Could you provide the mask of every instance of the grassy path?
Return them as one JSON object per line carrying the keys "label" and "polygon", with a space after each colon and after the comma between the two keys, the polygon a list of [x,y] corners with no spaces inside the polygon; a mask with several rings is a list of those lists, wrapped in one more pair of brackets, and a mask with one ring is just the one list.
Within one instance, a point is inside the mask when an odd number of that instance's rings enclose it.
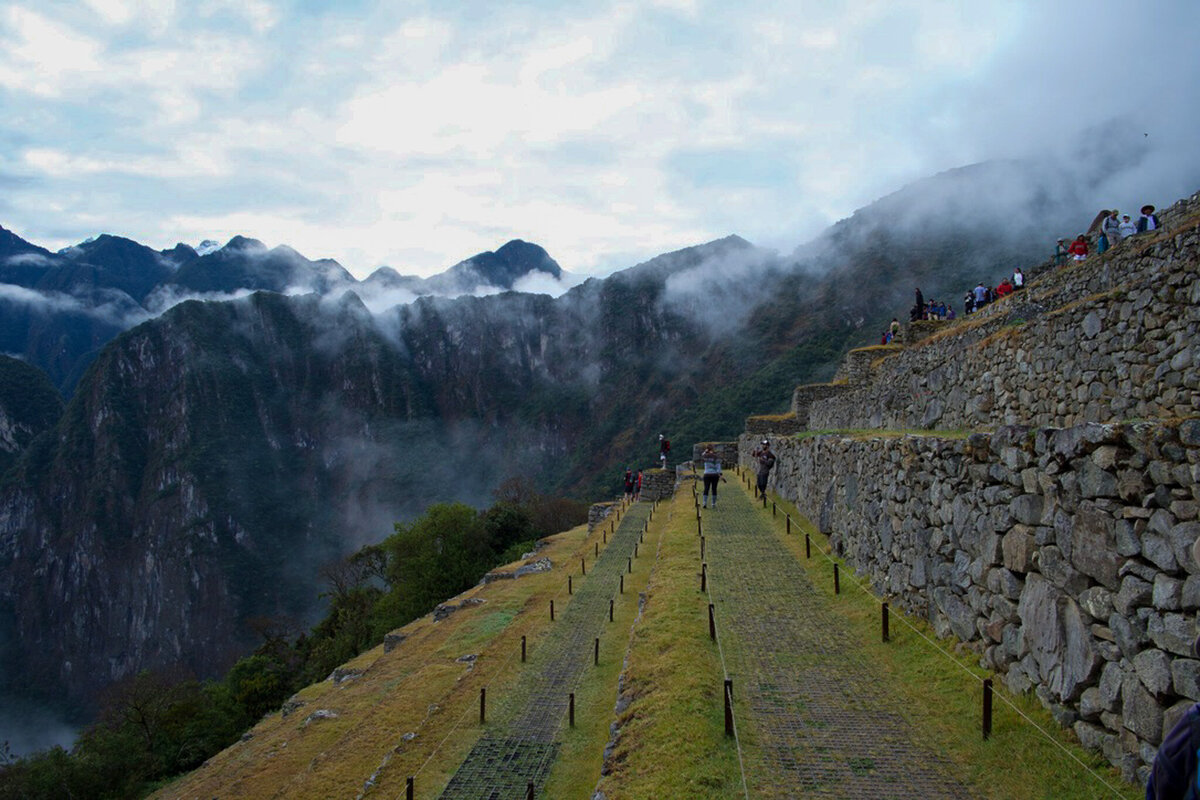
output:
{"label": "grassy path", "polygon": [[791,552],[781,547],[769,516],[755,509],[750,497],[732,484],[721,496],[719,507],[703,511],[709,588],[735,697],[751,797],[926,798],[963,798],[972,796],[937,754],[921,745],[919,734],[907,723],[899,698],[886,690],[887,678],[863,653],[825,597],[817,592]]}
{"label": "grassy path", "polygon": [[560,746],[560,731],[568,725],[569,695],[577,689],[593,664],[595,639],[601,636],[608,622],[609,601],[619,594],[623,575],[627,572],[652,508],[650,503],[638,503],[629,508],[598,560],[590,567],[586,578],[580,577],[570,603],[562,611],[552,631],[539,643],[515,687],[490,713],[489,726],[449,782],[441,796],[449,800],[456,798],[490,800],[524,797],[528,783],[533,783],[539,797]]}

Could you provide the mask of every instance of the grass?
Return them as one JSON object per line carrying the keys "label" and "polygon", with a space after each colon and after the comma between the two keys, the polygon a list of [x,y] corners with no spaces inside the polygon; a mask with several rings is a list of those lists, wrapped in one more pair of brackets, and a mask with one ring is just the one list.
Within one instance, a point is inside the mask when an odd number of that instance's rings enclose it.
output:
{"label": "grass", "polygon": [[[551,571],[474,587],[454,600],[475,597],[486,600],[482,605],[464,607],[437,624],[428,615],[400,629],[408,638],[388,655],[378,646],[344,665],[364,672],[361,677],[336,685],[327,680],[307,687],[295,696],[306,704],[288,716],[270,713],[252,729],[250,738],[223,751],[197,770],[163,788],[155,797],[266,797],[287,794],[303,797],[355,797],[373,775],[376,786],[367,797],[402,797],[407,776],[414,776],[417,798],[437,797],[483,731],[478,722],[479,688],[487,685],[489,698],[503,697],[520,675],[519,645],[523,634],[533,649],[552,624],[546,612],[551,597],[563,611],[569,602],[565,576],[578,568],[580,555],[591,559],[601,528],[589,535],[584,525],[549,538],[538,556],[548,556],[556,566]],[[306,719],[317,709],[334,709],[339,717],[304,725]],[[478,656],[474,665],[455,660],[468,653]]]}
{"label": "grass", "polygon": [[783,412],[785,413],[771,414],[758,414],[752,415],[747,419],[760,420],[776,421],[787,420],[793,420],[796,418],[794,413],[790,412]]}
{"label": "grass", "polygon": [[[611,798],[702,798],[742,797],[742,786],[735,745],[725,735],[721,690],[722,668],[716,646],[709,640],[706,627],[707,601],[699,591],[699,554],[692,498],[686,484],[671,501],[662,504],[655,518],[660,549],[643,618],[632,634],[625,688],[632,700],[617,720],[622,732],[611,757],[611,773],[601,779],[598,788]],[[587,797],[583,794],[566,794],[562,797]]]}
{"label": "grass", "polygon": [[589,798],[601,776],[604,749],[609,739],[617,695],[616,689],[631,637],[637,626],[639,592],[648,592],[647,585],[658,568],[656,549],[660,547],[665,511],[660,505],[639,549],[639,556],[633,560],[633,570],[625,575],[625,593],[616,595],[613,620],[602,634],[599,664],[592,667],[576,690],[576,728],[562,728],[560,739],[561,747],[541,797]]}
{"label": "grass", "polygon": [[[983,678],[993,674],[975,665],[974,656],[951,655],[956,643],[938,639],[924,621],[904,616],[892,608],[889,643],[880,642],[880,600],[856,583],[858,579],[845,564],[829,555],[829,541],[790,503],[774,498],[780,510],[792,516],[793,537],[784,536],[785,516],[781,513],[775,519],[776,532],[784,546],[790,549],[807,571],[812,583],[838,606],[864,653],[885,672],[889,686],[900,696],[919,737],[956,767],[958,772],[980,796],[1000,800],[1093,800],[1105,797],[1142,798],[1142,788],[1125,783],[1101,755],[1082,750],[1070,732],[1060,728],[1032,695],[1011,696],[996,679],[992,736],[984,742],[980,728]],[[841,594],[834,595],[831,559],[841,565]],[[813,546],[812,560],[804,560],[804,533],[810,536]],[[1038,731],[1025,717],[1038,725],[1048,736]]]}

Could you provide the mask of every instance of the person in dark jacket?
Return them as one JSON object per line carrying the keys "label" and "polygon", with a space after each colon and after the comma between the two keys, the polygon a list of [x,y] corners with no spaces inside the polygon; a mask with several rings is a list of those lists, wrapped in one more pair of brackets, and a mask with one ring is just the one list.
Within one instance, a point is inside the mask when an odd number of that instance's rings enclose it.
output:
{"label": "person in dark jacket", "polygon": [[1156,230],[1161,227],[1158,219],[1154,212],[1156,208],[1152,205],[1144,205],[1141,210],[1141,215],[1137,223],[1137,232],[1140,233]]}

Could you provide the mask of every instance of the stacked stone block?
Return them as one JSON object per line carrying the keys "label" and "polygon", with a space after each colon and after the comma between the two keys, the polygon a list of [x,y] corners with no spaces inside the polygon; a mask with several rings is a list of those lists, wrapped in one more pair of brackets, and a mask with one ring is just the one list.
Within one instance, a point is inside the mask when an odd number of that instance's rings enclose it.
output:
{"label": "stacked stone block", "polygon": [[[1191,545],[1200,535],[1200,418],[1171,423],[1088,424],[1062,429],[1012,426],[963,438],[882,435],[874,438],[831,435],[771,439],[779,459],[771,487],[816,521],[856,572],[869,577],[876,591],[931,621],[940,634],[956,636],[978,652],[984,664],[1001,672],[1013,692],[1034,691],[1062,724],[1072,726],[1084,744],[1101,751],[1131,779],[1142,780],[1164,735],[1191,703],[1200,700],[1200,663],[1190,651],[1200,599],[1200,570],[1190,557]],[[743,436],[743,464],[758,437]]]}

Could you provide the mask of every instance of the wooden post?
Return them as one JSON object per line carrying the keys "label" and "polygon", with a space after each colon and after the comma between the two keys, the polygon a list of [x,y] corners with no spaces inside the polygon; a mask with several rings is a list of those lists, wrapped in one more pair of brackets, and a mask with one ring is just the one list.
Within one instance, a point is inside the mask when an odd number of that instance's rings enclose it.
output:
{"label": "wooden post", "polygon": [[889,630],[889,604],[885,600],[882,604],[881,616],[882,632],[882,642],[886,643],[890,641]]}
{"label": "wooden post", "polygon": [[836,561],[833,566],[834,572],[834,584],[835,594],[840,594],[840,576],[839,567]]}
{"label": "wooden post", "polygon": [[414,778],[410,776],[406,781],[406,800],[414,800]]}
{"label": "wooden post", "polygon": [[571,727],[575,727],[575,693],[571,692],[569,695],[569,723]]}
{"label": "wooden post", "polygon": [[614,621],[614,600],[610,597],[609,610],[609,621],[612,622]]}
{"label": "wooden post", "polygon": [[624,575],[620,575],[620,593],[623,594],[624,592]]}
{"label": "wooden post", "polygon": [[572,576],[568,576],[568,594],[571,595],[573,594],[573,581]]}
{"label": "wooden post", "polygon": [[586,565],[585,560],[582,556],[581,559],[581,575],[586,575]]}
{"label": "wooden post", "polygon": [[710,603],[708,606],[708,613],[710,637],[714,642],[716,639],[715,619],[714,612],[714,604]]}
{"label": "wooden post", "polygon": [[599,543],[594,543],[594,557],[598,557],[598,555]]}
{"label": "wooden post", "polygon": [[790,515],[786,515],[786,532],[789,536],[791,533],[791,522]]}
{"label": "wooden post", "polygon": [[983,710],[982,731],[983,739],[986,740],[990,737],[992,726],[992,705],[993,683],[991,678],[986,678],[983,682]]}
{"label": "wooden post", "polygon": [[594,665],[598,665],[599,659],[599,654],[600,640],[597,636],[594,641]]}
{"label": "wooden post", "polygon": [[811,542],[810,537],[807,532],[805,535],[805,548],[806,558],[811,558]]}
{"label": "wooden post", "polygon": [[533,782],[528,782],[525,796],[526,800],[534,800],[535,794],[535,786]]}
{"label": "wooden post", "polygon": [[725,722],[725,731],[726,735],[730,736],[734,735],[734,730],[732,706],[732,680],[727,678],[724,682],[724,700]]}
{"label": "wooden post", "polygon": [[703,562],[705,556],[705,537],[701,535],[700,540],[700,556]]}
{"label": "wooden post", "polygon": [[706,563],[702,563],[701,582],[701,591],[706,593],[707,587],[707,567]]}
{"label": "wooden post", "polygon": [[550,601],[550,621],[554,621],[555,617],[554,610],[554,601],[552,598]]}
{"label": "wooden post", "polygon": [[632,557],[627,557],[627,573],[631,574],[632,570]]}
{"label": "wooden post", "polygon": [[771,503],[772,510],[772,514],[773,518],[777,515],[777,506],[774,500]]}
{"label": "wooden post", "polygon": [[526,663],[526,649],[527,643],[525,634],[521,636],[521,659],[522,663]]}
{"label": "wooden post", "polygon": [[481,687],[480,692],[480,725],[486,724],[486,687]]}

